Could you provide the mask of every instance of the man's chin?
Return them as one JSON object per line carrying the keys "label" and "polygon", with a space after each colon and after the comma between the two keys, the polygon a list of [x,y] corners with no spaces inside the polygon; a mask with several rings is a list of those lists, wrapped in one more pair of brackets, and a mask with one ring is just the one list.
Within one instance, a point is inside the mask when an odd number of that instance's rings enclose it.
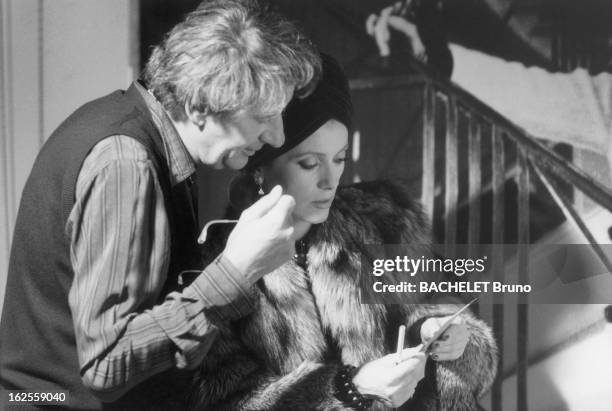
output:
{"label": "man's chin", "polygon": [[223,157],[222,162],[222,166],[219,168],[228,168],[234,170],[239,170],[245,167],[248,161],[248,157],[244,155],[229,155]]}

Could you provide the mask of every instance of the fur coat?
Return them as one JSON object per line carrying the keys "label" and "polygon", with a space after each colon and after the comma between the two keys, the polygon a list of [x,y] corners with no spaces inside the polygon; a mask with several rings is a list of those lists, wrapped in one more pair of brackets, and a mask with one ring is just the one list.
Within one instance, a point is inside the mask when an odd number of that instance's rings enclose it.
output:
{"label": "fur coat", "polygon": [[[430,239],[425,217],[417,203],[400,187],[389,182],[359,183],[339,190],[326,222],[312,228],[308,235],[307,270],[302,269],[295,261],[290,261],[261,279],[252,291],[258,300],[258,308],[250,315],[232,323],[219,324],[220,334],[196,374],[191,401],[192,408],[200,410],[341,410],[346,408],[334,397],[333,378],[340,363],[358,366],[395,351],[398,325],[407,324],[407,345],[414,346],[420,343],[420,326],[426,318],[451,314],[458,309],[456,305],[422,304],[402,305],[360,304],[361,290],[359,286],[360,258],[365,244],[429,243]],[[418,385],[414,396],[400,409],[405,410],[478,410],[477,400],[489,387],[496,373],[497,359],[496,344],[488,326],[467,312],[463,316],[471,335],[462,357],[453,361],[427,361],[425,377]],[[210,254],[215,256],[223,242],[223,235],[216,235],[218,242]],[[381,402],[374,402],[373,409],[383,410],[387,409]]]}

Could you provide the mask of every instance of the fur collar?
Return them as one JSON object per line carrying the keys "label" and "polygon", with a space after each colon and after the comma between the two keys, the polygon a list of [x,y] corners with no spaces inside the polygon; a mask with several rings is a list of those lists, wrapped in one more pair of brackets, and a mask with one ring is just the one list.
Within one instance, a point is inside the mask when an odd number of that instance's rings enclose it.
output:
{"label": "fur collar", "polygon": [[[195,382],[194,402],[201,409],[293,409],[297,410],[324,409],[344,409],[334,397],[332,383],[336,361],[357,366],[393,352],[398,326],[404,323],[410,328],[429,316],[449,315],[458,308],[448,305],[405,304],[401,305],[361,304],[360,267],[364,244],[429,244],[427,221],[419,205],[407,195],[405,189],[394,183],[382,181],[352,185],[339,190],[327,221],[312,228],[307,237],[310,246],[307,257],[307,271],[291,261],[261,279],[254,290],[260,306],[253,313],[229,325],[218,324],[220,335],[203,362]],[[477,409],[478,398],[488,389],[496,373],[497,355],[495,342],[488,325],[464,312],[471,336],[461,360],[434,363],[428,361],[425,379],[420,383],[415,396],[400,409],[467,411]],[[216,234],[207,245],[211,259],[219,253],[227,236]],[[420,342],[420,335],[413,335],[414,341],[408,341],[413,346]],[[375,403],[375,409],[387,409],[381,403]],[[226,408],[221,407],[221,402],[226,401]]]}
{"label": "fur collar", "polygon": [[356,366],[384,355],[393,350],[393,336],[387,335],[389,330],[396,330],[402,319],[398,307],[361,304],[362,297],[359,282],[361,256],[365,251],[364,244],[398,243],[402,242],[429,243],[426,221],[419,205],[408,196],[402,187],[390,182],[372,182],[353,185],[339,190],[327,221],[312,228],[307,237],[309,246],[306,271],[291,261],[261,279],[258,285],[259,309],[239,323],[242,337],[271,369],[281,373],[290,372],[305,360],[320,361],[329,353],[329,343],[336,346],[342,362]]}

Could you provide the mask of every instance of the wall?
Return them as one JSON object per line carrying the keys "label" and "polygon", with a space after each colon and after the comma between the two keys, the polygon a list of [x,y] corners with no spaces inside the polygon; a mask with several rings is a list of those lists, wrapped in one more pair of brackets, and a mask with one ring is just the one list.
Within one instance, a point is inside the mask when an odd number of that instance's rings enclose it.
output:
{"label": "wall", "polygon": [[[526,376],[529,411],[602,411],[611,409],[612,399],[612,349],[612,324],[605,322],[604,312],[612,284],[610,273],[605,273],[575,282],[570,287],[562,287],[554,292],[558,300],[563,302],[563,296],[567,293],[567,301],[572,301],[573,295],[580,295],[582,300],[593,304],[531,304],[528,309],[528,352],[531,365]],[[612,258],[608,228],[612,223],[612,213],[600,208],[582,214],[585,223],[608,257]],[[506,373],[516,365],[516,310],[508,309],[504,321],[504,366]],[[587,242],[573,224],[567,222],[543,238],[540,244],[582,244]],[[510,374],[503,382],[503,410],[517,410],[517,382],[515,374]],[[599,261],[583,262],[578,265],[587,272],[597,273],[587,266],[600,267]],[[489,405],[488,398],[482,404]]]}
{"label": "wall", "polygon": [[[528,401],[530,411],[606,411],[611,409],[612,399],[612,392],[610,388],[612,381],[612,354],[610,350],[612,343],[612,324],[602,322],[595,326],[588,336],[576,343],[569,346],[531,367],[528,372]],[[516,410],[516,378],[513,376],[505,381],[503,389],[504,410]]]}
{"label": "wall", "polygon": [[11,237],[21,192],[36,155],[45,139],[64,118],[84,102],[108,93],[118,88],[125,88],[134,77],[135,67],[138,67],[137,10],[138,2],[127,0],[52,0],[0,0],[0,250],[0,306],[2,308]]}

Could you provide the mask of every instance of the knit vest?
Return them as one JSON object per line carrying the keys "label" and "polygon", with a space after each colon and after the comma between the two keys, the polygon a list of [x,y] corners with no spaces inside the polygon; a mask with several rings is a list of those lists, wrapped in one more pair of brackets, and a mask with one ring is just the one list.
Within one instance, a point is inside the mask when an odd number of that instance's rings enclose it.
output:
{"label": "knit vest", "polygon": [[83,385],[80,376],[73,322],[68,302],[68,295],[74,275],[70,259],[70,239],[66,231],[66,222],[75,201],[76,182],[84,160],[93,147],[104,138],[119,134],[133,137],[143,144],[150,156],[163,191],[171,235],[170,261],[165,290],[161,297],[177,287],[178,271],[196,268],[197,217],[185,182],[171,187],[163,142],[151,118],[147,106],[136,88],[133,84],[127,91],[118,91],[84,105],[76,111],[58,127],[44,145],[36,160],[23,192],[15,228],[10,258],[4,306],[0,328],[0,382],[4,390],[30,390],[38,392],[68,391],[68,403],[61,406],[71,409],[168,409],[164,402],[169,394],[175,395],[187,374],[172,369],[155,376],[131,390],[116,403],[104,404]]}

